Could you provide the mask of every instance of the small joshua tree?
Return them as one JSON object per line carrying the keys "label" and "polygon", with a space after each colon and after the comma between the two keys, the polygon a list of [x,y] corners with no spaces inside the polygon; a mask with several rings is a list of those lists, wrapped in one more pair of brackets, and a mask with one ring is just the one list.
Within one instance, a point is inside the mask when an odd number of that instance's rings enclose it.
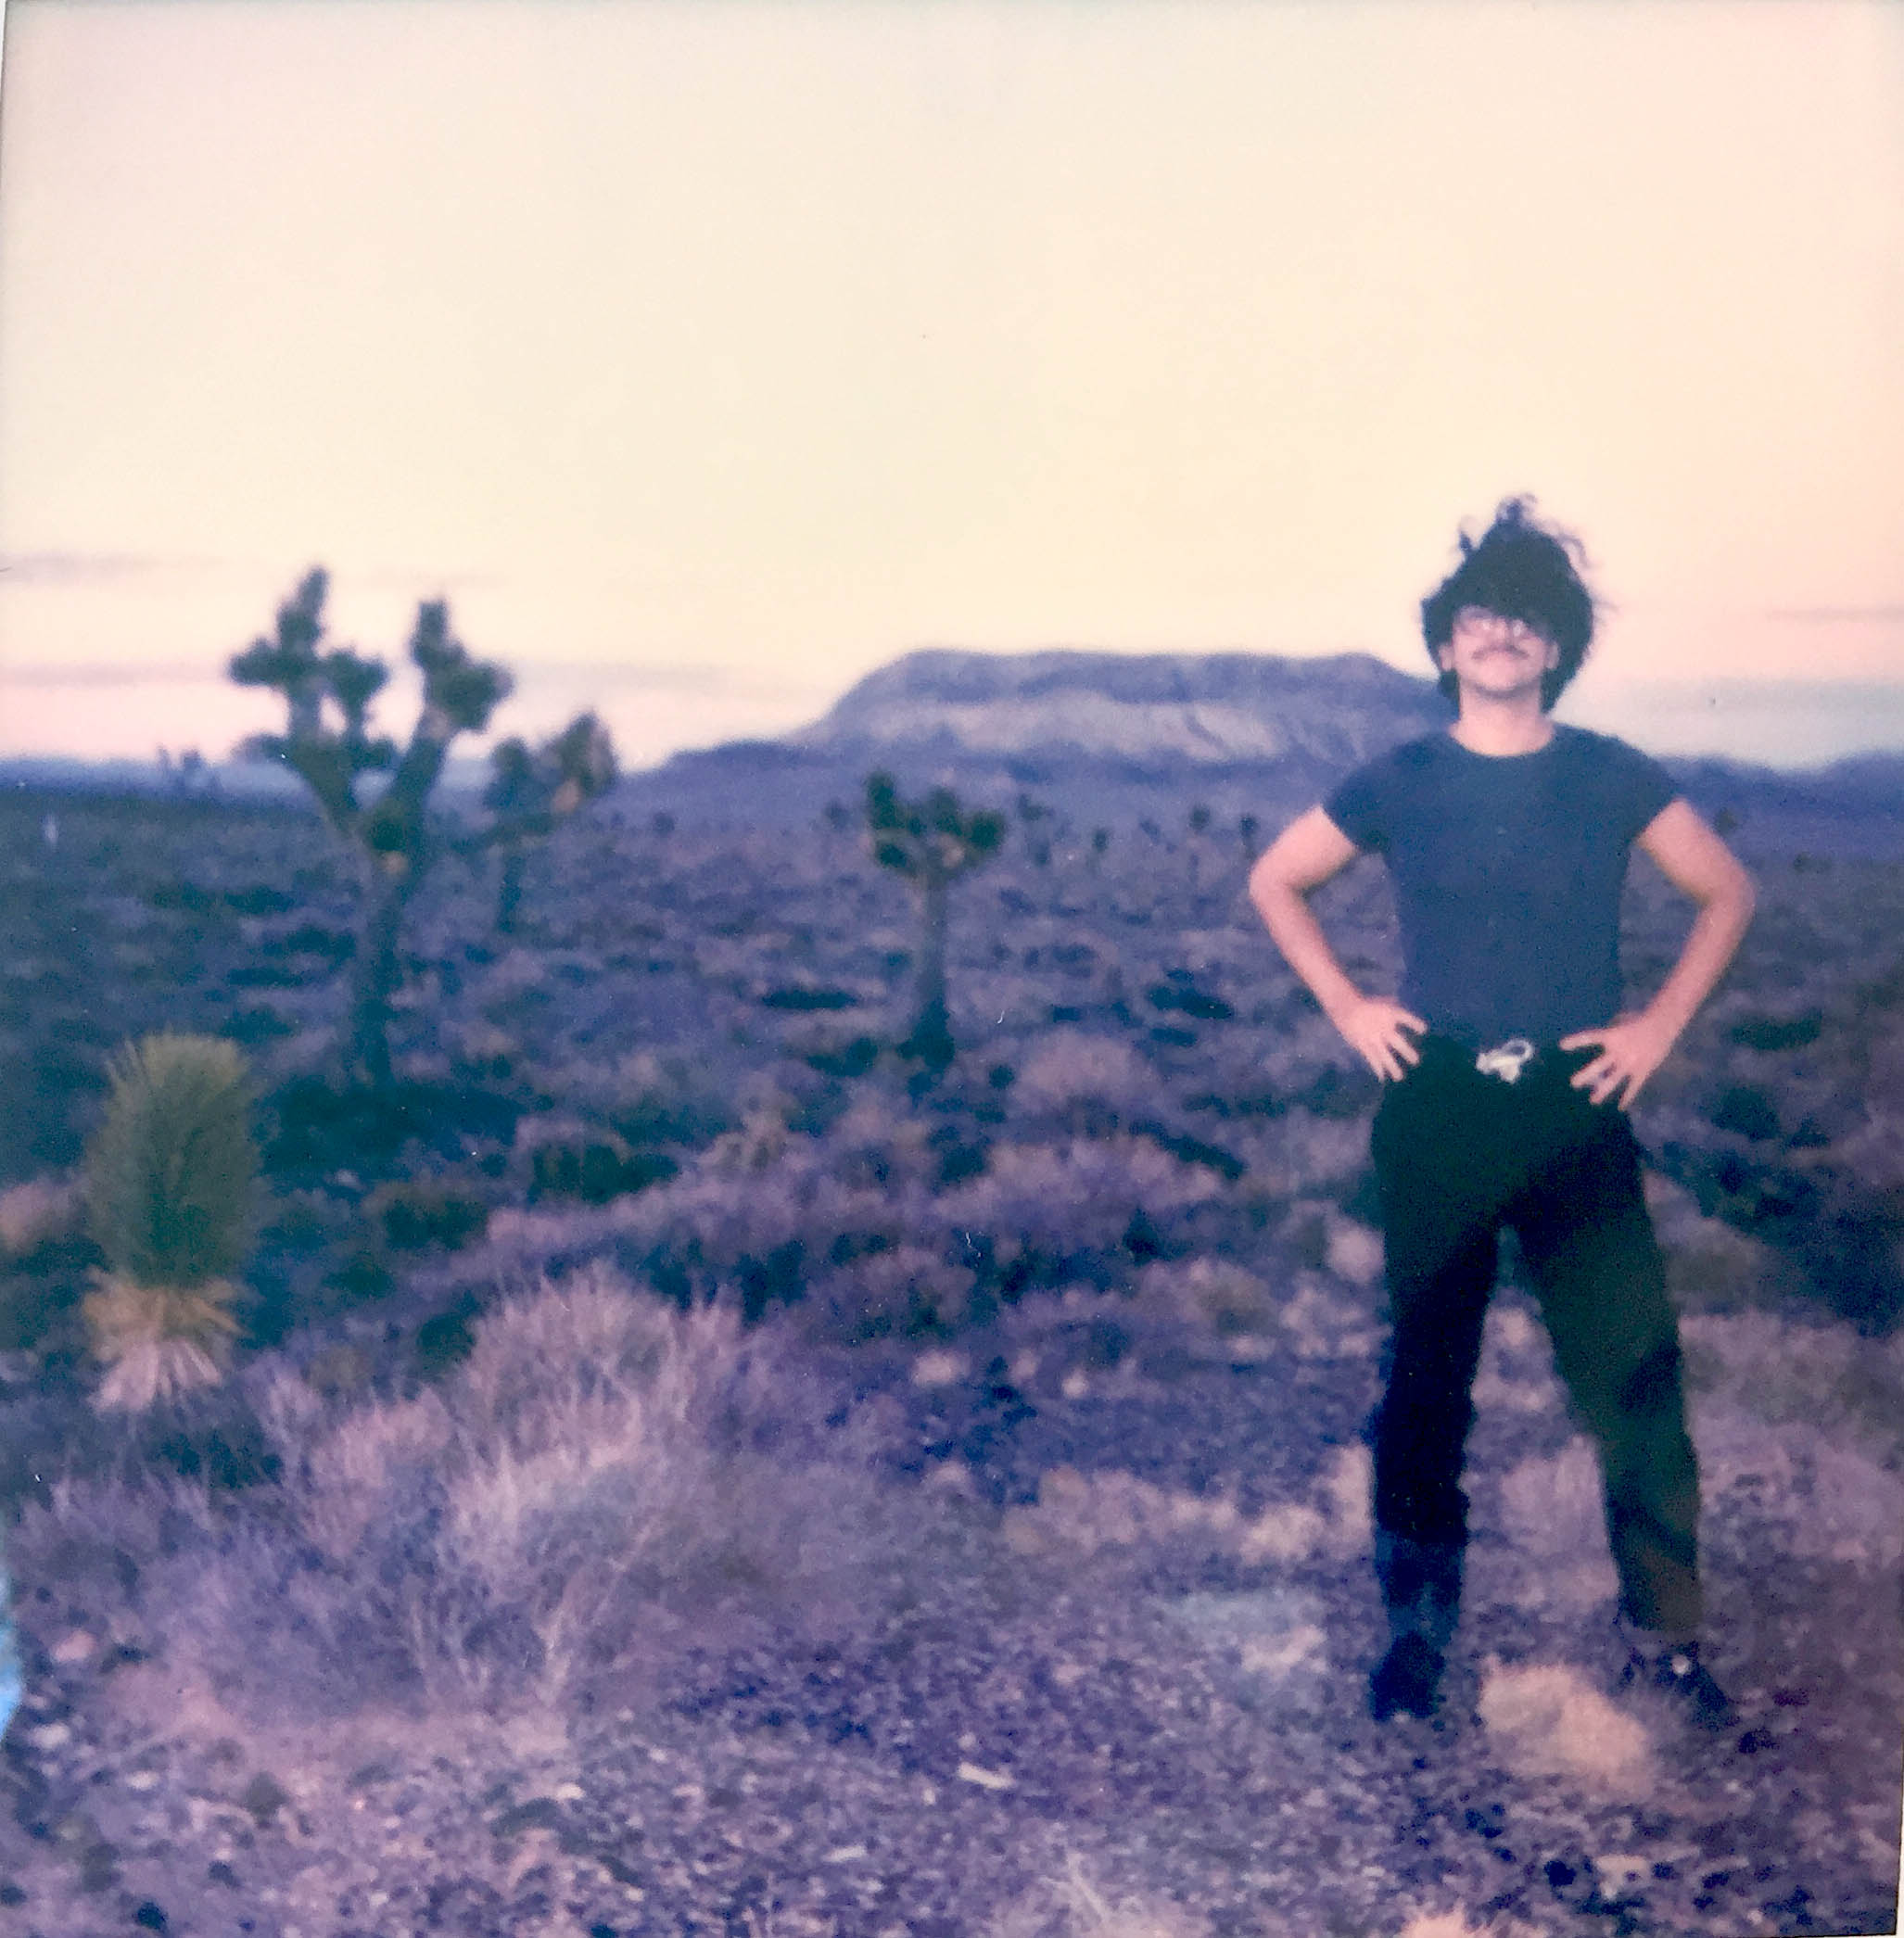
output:
{"label": "small joshua tree", "polygon": [[869,775],[866,787],[867,821],[875,859],[906,879],[920,900],[922,922],[915,1020],[901,1051],[942,1070],[954,1055],[946,996],[946,954],[947,895],[952,882],[989,860],[998,851],[1007,830],[1003,816],[989,810],[963,811],[951,790],[937,788],[920,803],[902,800],[891,775],[882,771]]}
{"label": "small joshua tree", "polygon": [[[423,705],[405,750],[370,731],[369,708],[389,676],[385,663],[343,647],[320,652],[328,576],[314,568],[278,611],[273,637],[256,640],[230,662],[230,676],[237,684],[267,687],[284,695],[289,712],[286,734],[259,736],[247,744],[251,756],[278,759],[306,780],[331,828],[357,854],[365,896],[364,935],[358,955],[348,1056],[352,1073],[375,1084],[389,1081],[388,1017],[399,977],[398,945],[405,906],[435,854],[426,808],[452,741],[460,732],[480,731],[514,685],[505,668],[474,659],[451,633],[445,602],[420,603],[408,649],[424,678]],[[372,798],[359,798],[362,778],[387,771],[387,784]]]}
{"label": "small joshua tree", "polygon": [[1016,805],[1029,852],[1035,864],[1040,868],[1048,866],[1051,858],[1051,837],[1042,824],[1051,820],[1053,810],[1025,792],[1020,792]]}
{"label": "small joshua tree", "polygon": [[230,1310],[250,1233],[258,1160],[248,1121],[249,1086],[242,1052],[223,1039],[162,1032],[124,1049],[110,1065],[111,1087],[104,1120],[88,1151],[84,1190],[92,1232],[108,1261],[82,1306],[94,1352],[108,1369],[95,1402],[101,1409],[140,1410],[163,1398],[219,1382],[236,1325]]}
{"label": "small joshua tree", "polygon": [[523,870],[530,847],[547,840],[560,822],[612,786],[618,773],[610,732],[590,711],[532,752],[520,738],[499,743],[491,752],[492,775],[482,800],[494,817],[484,839],[500,849],[501,863],[497,925],[502,934],[513,933],[521,898]]}

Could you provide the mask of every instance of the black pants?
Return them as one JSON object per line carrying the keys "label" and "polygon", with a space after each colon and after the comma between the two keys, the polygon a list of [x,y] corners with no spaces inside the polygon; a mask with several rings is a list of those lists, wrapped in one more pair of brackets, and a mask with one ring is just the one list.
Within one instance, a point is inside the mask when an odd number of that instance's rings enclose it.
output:
{"label": "black pants", "polygon": [[1498,1231],[1516,1230],[1573,1405],[1600,1448],[1607,1531],[1629,1619],[1678,1639],[1699,1628],[1697,1463],[1685,1426],[1677,1324],[1665,1293],[1663,1264],[1644,1201],[1637,1146],[1625,1115],[1610,1103],[1597,1108],[1568,1081],[1594,1053],[1545,1051],[1512,1083],[1476,1070],[1471,1051],[1430,1036],[1417,1066],[1386,1089],[1374,1126],[1373,1151],[1383,1216],[1393,1326],[1390,1375],[1375,1422],[1375,1520],[1388,1533],[1430,1544],[1465,1542],[1468,1501],[1459,1484],[1486,1309],[1494,1284]]}

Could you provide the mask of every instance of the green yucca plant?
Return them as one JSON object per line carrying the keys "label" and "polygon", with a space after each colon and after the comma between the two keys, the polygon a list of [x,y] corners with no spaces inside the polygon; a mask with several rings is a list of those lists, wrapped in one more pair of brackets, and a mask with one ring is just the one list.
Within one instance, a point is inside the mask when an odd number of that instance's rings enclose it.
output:
{"label": "green yucca plant", "polygon": [[91,1229],[108,1262],[83,1306],[95,1353],[108,1369],[95,1403],[136,1411],[173,1393],[217,1382],[237,1325],[228,1311],[236,1290],[232,1282],[249,1244],[258,1164],[249,1123],[250,1086],[244,1057],[225,1040],[168,1032],[144,1037],[113,1058],[106,1117],[88,1151],[85,1189]]}

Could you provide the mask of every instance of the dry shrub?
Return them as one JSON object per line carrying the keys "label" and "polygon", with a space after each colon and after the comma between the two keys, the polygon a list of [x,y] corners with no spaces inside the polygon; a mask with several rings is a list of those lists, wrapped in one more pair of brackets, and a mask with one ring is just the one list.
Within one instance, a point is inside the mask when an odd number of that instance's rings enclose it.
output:
{"label": "dry shrub", "polygon": [[603,1145],[623,1159],[629,1153],[626,1141],[611,1129],[571,1113],[557,1110],[541,1113],[527,1113],[518,1120],[514,1137],[514,1154],[525,1167],[533,1170],[539,1154],[547,1149],[571,1149],[579,1153],[592,1145]]}
{"label": "dry shrub", "polygon": [[674,1053],[663,1058],[651,1050],[640,1049],[613,1058],[576,1049],[545,1070],[543,1087],[569,1107],[611,1123],[635,1143],[698,1142],[727,1126],[730,1112],[716,1075],[708,1067]]}
{"label": "dry shrub", "polygon": [[1690,1387],[1748,1411],[1768,1423],[1808,1422],[1863,1446],[1893,1466],[1904,1453],[1904,1334],[1880,1343],[1860,1336],[1849,1323],[1800,1324],[1767,1311],[1691,1315],[1681,1324]]}
{"label": "dry shrub", "polygon": [[1457,1907],[1439,1913],[1417,1912],[1402,1929],[1398,1938],[1531,1938],[1530,1929],[1514,1920],[1488,1919],[1478,1925],[1470,1923],[1464,1910]]}
{"label": "dry shrub", "polygon": [[1501,1411],[1532,1413],[1548,1411],[1565,1404],[1562,1390],[1555,1379],[1535,1380],[1505,1376],[1497,1365],[1484,1362],[1470,1393],[1474,1406],[1482,1412]]}
{"label": "dry shrub", "polygon": [[913,1324],[955,1324],[972,1281],[948,1260],[958,1245],[989,1235],[996,1261],[1003,1267],[1027,1254],[1049,1260],[1118,1248],[1139,1212],[1163,1233],[1180,1214],[1218,1196],[1224,1187],[1206,1168],[1184,1163],[1146,1138],[1072,1138],[1059,1145],[995,1145],[984,1174],[933,1195],[927,1180],[933,1154],[908,1121],[870,1108],[824,1140],[789,1132],[779,1114],[764,1110],[697,1156],[675,1176],[590,1217],[543,1219],[500,1211],[489,1220],[492,1254],[517,1268],[590,1248],[631,1260],[679,1297],[709,1298],[722,1286],[766,1284],[763,1303],[803,1295],[836,1301],[840,1324],[880,1328],[903,1297]]}
{"label": "dry shrub", "polygon": [[1525,1306],[1510,1302],[1512,1293],[1495,1299],[1486,1318],[1480,1367],[1472,1391],[1473,1403],[1482,1412],[1538,1412],[1563,1408],[1566,1400],[1553,1363],[1550,1345],[1544,1330]]}
{"label": "dry shrub", "polygon": [[1063,1873],[1036,1886],[987,1923],[984,1938],[1207,1938],[1209,1920],[1181,1906],[1151,1895],[1126,1895],[1113,1898],[1090,1878],[1078,1853],[1067,1853]]}
{"label": "dry shrub", "polygon": [[882,1184],[851,1152],[786,1131],[783,1121],[769,1116],[692,1157],[676,1175],[595,1210],[527,1212],[505,1207],[489,1215],[487,1250],[470,1254],[463,1272],[512,1277],[554,1263],[566,1270],[586,1257],[613,1256],[653,1279],[683,1303],[699,1302],[757,1278],[772,1287],[765,1304],[799,1296],[844,1260],[905,1245],[944,1241],[945,1221],[934,1215],[924,1184],[896,1170]]}
{"label": "dry shrub", "polygon": [[1379,1342],[1371,1311],[1341,1298],[1315,1279],[1304,1274],[1298,1277],[1297,1289],[1281,1311],[1283,1336],[1298,1359],[1372,1358]]}
{"label": "dry shrub", "polygon": [[514,947],[488,968],[477,983],[477,1000],[483,1011],[494,1021],[496,1009],[506,1009],[527,992],[542,990],[548,980],[548,971],[537,953],[519,946]]}
{"label": "dry shrub", "polygon": [[1360,1287],[1370,1286],[1382,1277],[1384,1269],[1384,1248],[1381,1234],[1358,1222],[1340,1215],[1328,1219],[1325,1262],[1329,1273]]}
{"label": "dry shrub", "polygon": [[559,1200],[557,1209],[501,1206],[491,1211],[485,1229],[485,1246],[474,1255],[477,1268],[494,1276],[534,1268],[538,1262],[559,1257],[571,1260],[578,1250],[605,1245],[616,1225],[616,1213],[622,1200],[602,1209]]}
{"label": "dry shrub", "polygon": [[432,1389],[411,1400],[372,1404],[349,1413],[332,1426],[316,1389],[287,1373],[280,1373],[264,1391],[262,1415],[272,1438],[281,1450],[305,1444],[298,1523],[321,1552],[336,1564],[348,1565],[386,1513],[398,1476],[425,1473],[449,1454],[454,1435],[452,1418],[442,1398]]}
{"label": "dry shrub", "polygon": [[833,1167],[845,1182],[868,1187],[924,1186],[935,1168],[927,1125],[916,1116],[897,1109],[890,1100],[873,1092],[859,1096],[831,1127],[827,1141]]}
{"label": "dry shrub", "polygon": [[1789,1420],[1771,1425],[1734,1402],[1708,1396],[1695,1396],[1691,1405],[1693,1435],[1699,1453],[1706,1526],[1724,1527],[1733,1538],[1750,1542],[1756,1552],[1836,1562],[1872,1572],[1894,1571],[1904,1553],[1904,1479],[1809,1420]]}
{"label": "dry shrub", "polygon": [[1155,1304],[1162,1312],[1215,1334],[1220,1338],[1260,1337],[1276,1330],[1279,1300],[1263,1278],[1225,1258],[1201,1255],[1186,1260],[1158,1260],[1145,1267],[1137,1278],[1137,1297],[1146,1304]]}
{"label": "dry shrub", "polygon": [[1735,1310],[1750,1304],[1778,1279],[1775,1265],[1765,1245],[1715,1220],[1702,1220],[1695,1232],[1667,1248],[1667,1285],[1677,1307],[1687,1311]]}
{"label": "dry shrub", "polygon": [[1291,1108],[1277,1121],[1278,1142],[1277,1189],[1281,1195],[1299,1196],[1338,1189],[1359,1175],[1367,1161],[1369,1133],[1365,1120],[1322,1117],[1303,1108]]}
{"label": "dry shrub", "polygon": [[1676,1307],[1682,1311],[1734,1311],[1774,1302],[1796,1284],[1795,1268],[1765,1244],[1718,1219],[1704,1217],[1691,1193],[1661,1173],[1649,1172],[1644,1180],[1646,1202],[1665,1255],[1668,1287]]}
{"label": "dry shrub", "polygon": [[1516,1540],[1532,1552],[1545,1556],[1568,1552],[1604,1540],[1600,1470],[1593,1444],[1578,1433],[1553,1457],[1530,1456],[1504,1474],[1501,1485],[1506,1526]]}
{"label": "dry shrub", "polygon": [[[74,1236],[82,1227],[84,1199],[80,1183],[48,1176],[33,1179],[0,1193],[0,1267],[27,1260],[44,1246]],[[25,1271],[0,1272],[0,1350],[7,1351],[37,1345],[69,1303],[63,1288],[56,1290],[30,1266]]]}
{"label": "dry shrub", "polygon": [[1097,1101],[1120,1110],[1155,1092],[1156,1077],[1143,1058],[1122,1039],[1061,1027],[1045,1034],[1019,1071],[1013,1100],[1032,1110],[1060,1108],[1076,1101]]}
{"label": "dry shrub", "polygon": [[[813,1139],[789,1136],[783,1126],[750,1148],[751,1133],[743,1130],[704,1153],[677,1176],[616,1206],[608,1226],[622,1241],[686,1273],[696,1295],[709,1295],[745,1265],[796,1248],[809,1264],[828,1259],[841,1240],[901,1242],[917,1221],[913,1194],[845,1182],[833,1173]],[[764,1143],[778,1143],[778,1155],[765,1159]]]}
{"label": "dry shrub", "polygon": [[1843,1166],[1880,1192],[1893,1195],[1904,1189],[1904,1108],[1895,1103],[1879,1103],[1867,1099],[1865,1121],[1838,1142],[1834,1155]]}
{"label": "dry shrub", "polygon": [[24,1258],[47,1242],[75,1235],[82,1225],[84,1204],[81,1181],[52,1176],[31,1179],[0,1193],[0,1256]]}
{"label": "dry shrub", "polygon": [[993,1147],[985,1174],[939,1197],[938,1212],[951,1228],[991,1233],[1002,1260],[1027,1250],[1060,1258],[1085,1250],[1107,1250],[1118,1245],[1137,1211],[1159,1222],[1217,1196],[1222,1188],[1209,1170],[1183,1163],[1147,1139],[1120,1135],[1110,1139],[1072,1138],[1057,1146],[1001,1144]]}
{"label": "dry shrub", "polygon": [[1346,1557],[1363,1552],[1370,1539],[1368,1451],[1360,1445],[1342,1449],[1318,1480],[1311,1501],[1272,1502],[1250,1519],[1225,1489],[1200,1495],[1159,1487],[1122,1469],[1106,1469],[1086,1475],[1065,1465],[1047,1470],[1041,1478],[1035,1505],[1008,1510],[1003,1531],[1008,1545],[1021,1555],[1088,1557],[1122,1550],[1138,1559],[1143,1550],[1177,1549],[1230,1556],[1248,1565],[1298,1563],[1321,1552]]}
{"label": "dry shrub", "polygon": [[[561,1709],[595,1686],[648,1687],[689,1646],[743,1632],[831,1633],[863,1617],[932,1529],[920,1501],[882,1492],[873,1465],[889,1425],[876,1404],[829,1418],[832,1395],[783,1365],[790,1343],[764,1327],[747,1333],[723,1306],[682,1312],[593,1269],[502,1305],[477,1323],[474,1349],[445,1386],[417,1398],[344,1409],[326,1402],[280,1362],[257,1370],[259,1412],[283,1462],[280,1482],[196,1512],[206,1531],[147,1577],[143,1612],[180,1674],[195,1673],[235,1708],[261,1715],[348,1713],[382,1699],[447,1714]],[[39,1544],[90,1513],[91,1496],[72,1489]],[[156,1521],[170,1506],[148,1484],[143,1508]]]}
{"label": "dry shrub", "polygon": [[1873,1031],[1866,1046],[1867,1064],[1860,1092],[1865,1113],[1864,1121],[1837,1144],[1839,1160],[1881,1193],[1894,1194],[1904,1188],[1904,1022],[1892,1020]]}
{"label": "dry shrub", "polygon": [[1373,1539],[1373,1462],[1367,1445],[1358,1442],[1339,1450],[1317,1482],[1318,1493],[1330,1526],[1332,1549],[1344,1555],[1355,1555],[1371,1551]]}
{"label": "dry shrub", "polygon": [[1528,1777],[1562,1776],[1600,1791],[1635,1798],[1644,1796],[1656,1783],[1652,1740],[1643,1723],[1613,1704],[1569,1664],[1552,1664],[1508,1667],[1491,1655],[1485,1665],[1477,1711],[1498,1753],[1516,1773]]}
{"label": "dry shrub", "polygon": [[1618,1587],[1605,1532],[1600,1466],[1593,1443],[1576,1434],[1555,1456],[1526,1458],[1507,1472],[1501,1480],[1504,1524],[1521,1564],[1515,1592],[1527,1605],[1553,1607],[1578,1615],[1613,1598]]}
{"label": "dry shrub", "polygon": [[956,1387],[971,1375],[971,1362],[966,1354],[946,1348],[932,1348],[919,1354],[913,1362],[909,1377],[914,1387],[928,1388]]}
{"label": "dry shrub", "polygon": [[787,1152],[791,1136],[787,1118],[793,1100],[777,1096],[766,1097],[744,1110],[741,1125],[717,1138],[709,1148],[704,1160],[714,1168],[728,1174],[753,1175],[771,1170]]}
{"label": "dry shrub", "polygon": [[892,1336],[916,1336],[956,1330],[967,1318],[975,1280],[972,1271],[917,1246],[906,1244],[859,1255],[826,1275],[809,1291],[810,1311],[821,1328],[832,1336],[856,1341]]}
{"label": "dry shrub", "polygon": [[[65,1476],[50,1478],[44,1500],[28,1500],[6,1543],[15,1579],[56,1588],[61,1602],[50,1607],[38,1596],[19,1598],[15,1613],[23,1630],[42,1620],[83,1620],[101,1640],[149,1652],[153,1639],[147,1602],[173,1599],[165,1578],[183,1551],[195,1556],[215,1528],[215,1517],[203,1483],[167,1477],[108,1476],[80,1479]],[[178,1576],[176,1593],[188,1599],[196,1561]]]}
{"label": "dry shrub", "polygon": [[459,1064],[481,1070],[512,1065],[523,1057],[523,1045],[518,1035],[479,1017],[456,1024],[445,1023],[439,1026],[440,1033]]}

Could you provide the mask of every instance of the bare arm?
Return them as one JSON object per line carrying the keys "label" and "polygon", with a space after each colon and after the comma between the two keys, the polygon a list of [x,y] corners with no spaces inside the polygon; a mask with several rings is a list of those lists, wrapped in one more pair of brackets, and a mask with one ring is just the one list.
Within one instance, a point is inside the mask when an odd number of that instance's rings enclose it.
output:
{"label": "bare arm", "polygon": [[1398,1080],[1419,1055],[1407,1032],[1424,1032],[1427,1023],[1389,998],[1364,995],[1349,979],[1308,903],[1306,895],[1348,867],[1359,852],[1318,804],[1289,825],[1257,862],[1250,876],[1249,893],[1274,941],[1343,1037],[1383,1080]]}
{"label": "bare arm", "polygon": [[1587,1087],[1595,1105],[1613,1094],[1626,1109],[1662,1062],[1730,963],[1751,918],[1756,898],[1749,876],[1709,824],[1683,799],[1675,799],[1640,834],[1637,843],[1680,892],[1696,904],[1698,911],[1677,962],[1656,994],[1637,1015],[1618,1020],[1604,1029],[1578,1032],[1562,1040],[1563,1049],[1598,1045],[1602,1053],[1573,1076],[1575,1087]]}

